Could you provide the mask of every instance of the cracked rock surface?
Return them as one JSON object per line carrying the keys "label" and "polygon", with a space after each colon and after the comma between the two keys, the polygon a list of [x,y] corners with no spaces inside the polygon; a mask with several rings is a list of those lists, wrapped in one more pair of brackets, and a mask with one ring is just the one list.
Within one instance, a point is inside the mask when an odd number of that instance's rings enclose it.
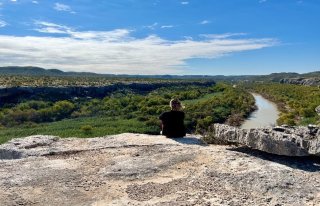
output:
{"label": "cracked rock surface", "polygon": [[241,147],[217,145],[205,145],[196,137],[190,136],[186,138],[170,139],[160,136],[127,133],[118,135],[87,139],[61,139],[51,136],[33,136],[22,139],[15,139],[0,147],[0,205],[88,205],[92,206],[109,205],[233,205],[320,205],[320,162],[319,157],[291,157],[279,156]]}
{"label": "cracked rock surface", "polygon": [[247,146],[251,148],[270,153],[279,155],[294,156],[307,156],[311,155],[320,157],[320,128],[315,125],[310,125],[307,127],[296,127],[282,126],[262,128],[248,129],[242,129],[223,124],[214,124],[210,129],[207,136],[212,143],[223,143],[221,144],[230,143],[234,143]]}

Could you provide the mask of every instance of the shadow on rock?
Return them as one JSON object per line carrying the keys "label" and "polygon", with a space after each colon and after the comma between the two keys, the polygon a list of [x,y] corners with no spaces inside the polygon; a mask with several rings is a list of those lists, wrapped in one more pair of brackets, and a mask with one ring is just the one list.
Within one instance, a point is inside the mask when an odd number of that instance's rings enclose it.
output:
{"label": "shadow on rock", "polygon": [[167,138],[170,139],[182,144],[193,145],[208,146],[207,143],[206,143],[200,139],[195,137],[186,137],[182,138]]}
{"label": "shadow on rock", "polygon": [[309,172],[319,172],[320,170],[320,158],[315,156],[309,156],[301,157],[291,156],[293,157],[288,156],[284,156],[273,154],[272,154],[257,150],[246,147],[237,147],[235,148],[231,148],[227,150],[229,150],[244,153],[261,159],[274,162],[285,165],[292,168],[301,170]]}

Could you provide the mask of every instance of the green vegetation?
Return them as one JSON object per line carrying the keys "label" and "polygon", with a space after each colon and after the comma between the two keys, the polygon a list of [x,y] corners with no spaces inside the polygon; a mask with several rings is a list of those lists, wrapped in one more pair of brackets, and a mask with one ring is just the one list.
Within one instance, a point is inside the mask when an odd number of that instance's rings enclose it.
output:
{"label": "green vegetation", "polygon": [[142,122],[138,121],[135,119],[124,119],[105,117],[86,117],[88,118],[67,119],[51,123],[33,124],[28,123],[18,126],[0,129],[0,144],[4,143],[13,138],[19,137],[23,137],[40,134],[45,135],[53,135],[63,137],[78,137],[82,138],[91,137],[103,137],[101,136],[116,134],[128,132],[133,133],[152,133],[154,128],[148,127]]}
{"label": "green vegetation", "polygon": [[[164,76],[115,75],[87,73],[64,72],[57,70],[46,70],[34,67],[1,67],[0,72],[0,99],[0,144],[12,138],[40,134],[55,135],[63,137],[88,137],[101,136],[126,132],[156,134],[160,132],[160,123],[157,117],[163,112],[169,110],[169,101],[173,98],[181,99],[185,106],[187,133],[204,133],[214,123],[226,123],[230,125],[238,126],[255,108],[254,97],[247,92],[256,92],[277,103],[281,112],[278,124],[298,125],[319,124],[320,120],[314,109],[320,104],[320,91],[319,87],[271,83],[285,78],[310,77],[315,78],[320,77],[318,72],[304,74],[290,73],[277,73],[268,75],[244,76],[185,76],[181,77],[164,75]],[[231,82],[242,82],[242,86],[235,88],[228,84],[222,83],[214,84],[213,79]]]}
{"label": "green vegetation", "polygon": [[169,101],[173,98],[179,98],[186,106],[185,110],[186,114],[186,125],[189,133],[193,132],[202,133],[213,123],[219,122],[220,123],[226,122],[233,125],[239,125],[242,120],[254,109],[254,98],[250,94],[239,88],[234,88],[229,85],[220,83],[213,86],[203,86],[195,84],[176,86],[166,85],[147,92],[140,92],[136,90],[122,89],[113,92],[103,98],[77,98],[52,102],[43,100],[28,100],[15,104],[6,104],[0,110],[0,142],[4,142],[12,138],[38,134],[57,135],[63,137],[86,137],[101,136],[126,132],[132,132],[154,134],[159,134],[160,128],[160,124],[158,117],[161,113],[169,109]]}
{"label": "green vegetation", "polygon": [[93,127],[90,125],[84,125],[83,127],[82,125],[80,129],[85,133],[83,134],[92,134]]}
{"label": "green vegetation", "polygon": [[146,78],[124,77],[115,77],[93,76],[88,76],[90,77],[84,76],[31,76],[25,75],[27,76],[20,75],[16,76],[0,75],[0,85],[3,87],[60,87],[89,86],[97,86],[97,87],[110,85],[118,83],[160,83],[181,82],[185,82],[188,80],[168,79],[156,79]]}
{"label": "green vegetation", "polygon": [[320,71],[318,71],[301,74],[290,72],[273,73],[268,75],[248,75],[230,76],[218,75],[214,76],[206,75],[185,75],[181,76],[175,75],[123,75],[101,74],[86,72],[66,72],[56,69],[45,69],[37,67],[28,67],[10,66],[8,67],[0,67],[0,85],[4,87],[29,86],[34,87],[57,86],[61,87],[74,86],[103,86],[115,83],[132,82],[164,82],[181,81],[194,80],[196,79],[233,82],[245,81],[246,82],[278,82],[283,79],[299,79],[312,78],[320,81]]}
{"label": "green vegetation", "polygon": [[277,122],[279,124],[297,125],[318,124],[320,120],[319,115],[315,112],[315,108],[320,104],[320,87],[310,86],[296,85],[284,84],[272,83],[268,84],[264,83],[257,83],[255,84],[245,84],[244,87],[249,90],[261,94],[268,99],[277,103],[279,108],[281,112],[280,117]]}

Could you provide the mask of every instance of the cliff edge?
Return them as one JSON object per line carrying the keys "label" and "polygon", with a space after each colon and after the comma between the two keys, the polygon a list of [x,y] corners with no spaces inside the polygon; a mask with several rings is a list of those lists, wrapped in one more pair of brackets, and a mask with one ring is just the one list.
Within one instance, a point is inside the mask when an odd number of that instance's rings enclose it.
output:
{"label": "cliff edge", "polygon": [[190,136],[186,138],[170,139],[160,136],[153,136],[130,133],[97,138],[85,139],[72,138],[62,139],[51,136],[33,136],[22,139],[14,139],[0,147],[0,205],[89,205],[93,206],[104,205],[300,205],[320,205],[320,162],[318,157],[291,157],[279,156],[241,147],[237,147],[225,145],[206,145],[197,137]]}

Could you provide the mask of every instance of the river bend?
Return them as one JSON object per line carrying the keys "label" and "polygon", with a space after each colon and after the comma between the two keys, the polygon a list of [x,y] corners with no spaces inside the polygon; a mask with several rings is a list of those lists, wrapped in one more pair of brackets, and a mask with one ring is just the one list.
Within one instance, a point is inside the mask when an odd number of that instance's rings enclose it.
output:
{"label": "river bend", "polygon": [[279,117],[279,111],[277,108],[276,104],[266,99],[260,95],[255,93],[252,93],[255,99],[258,109],[250,114],[250,115],[244,122],[241,127],[243,129],[257,128],[261,127],[272,126],[276,125],[276,121]]}

